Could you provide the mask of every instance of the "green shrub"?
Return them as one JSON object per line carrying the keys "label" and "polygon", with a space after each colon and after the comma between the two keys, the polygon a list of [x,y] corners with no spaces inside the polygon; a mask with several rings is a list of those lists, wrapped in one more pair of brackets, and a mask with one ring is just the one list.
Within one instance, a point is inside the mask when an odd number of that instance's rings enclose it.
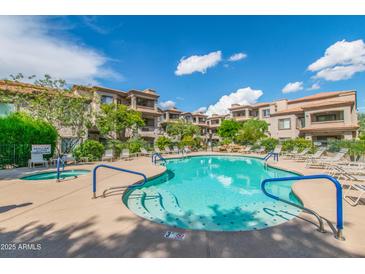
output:
{"label": "green shrub", "polygon": [[201,148],[202,148],[201,139],[200,137],[184,136],[181,142],[178,144],[179,148],[184,148],[186,146],[190,147],[193,150],[197,150]]}
{"label": "green shrub", "polygon": [[295,138],[297,139],[292,139],[286,140],[282,142],[282,150],[285,151],[291,151],[295,148],[297,148],[299,152],[300,152],[307,148],[310,148],[312,151],[313,153],[314,147],[312,141],[304,138]]}
{"label": "green shrub", "polygon": [[172,142],[170,138],[163,136],[159,136],[161,137],[158,137],[156,141],[156,145],[160,150],[164,150],[165,148],[165,146],[171,146]]}
{"label": "green shrub", "polygon": [[128,148],[130,152],[131,153],[135,153],[140,152],[141,147],[142,148],[146,148],[147,150],[149,146],[148,144],[144,139],[138,138],[132,138],[134,139],[129,139],[126,143],[126,148]]}
{"label": "green shrub", "polygon": [[365,141],[363,140],[333,140],[329,142],[328,147],[328,151],[333,152],[337,152],[342,148],[348,148],[349,150],[349,154],[352,160],[358,160],[361,156],[365,155]]}
{"label": "green shrub", "polygon": [[224,138],[223,140],[219,142],[219,145],[228,145],[234,142],[232,140],[231,138]]}
{"label": "green shrub", "polygon": [[73,150],[73,154],[76,159],[80,159],[82,157],[87,157],[89,161],[93,161],[100,160],[104,152],[104,145],[97,141],[93,140],[87,140]]}
{"label": "green shrub", "polygon": [[[51,144],[51,154],[43,156],[46,158],[50,158],[53,154],[55,149],[58,136],[57,131],[52,125],[42,120],[33,118],[26,113],[16,112],[6,117],[0,118],[0,143],[3,147],[0,157],[1,161],[0,165],[13,164],[17,166],[23,166],[27,164],[27,160],[30,158],[31,148],[32,144]],[[10,150],[6,148],[13,148]]]}
{"label": "green shrub", "polygon": [[274,150],[277,145],[278,145],[279,141],[277,139],[273,138],[266,138],[262,140],[261,141],[261,146],[264,146],[267,153],[268,152]]}

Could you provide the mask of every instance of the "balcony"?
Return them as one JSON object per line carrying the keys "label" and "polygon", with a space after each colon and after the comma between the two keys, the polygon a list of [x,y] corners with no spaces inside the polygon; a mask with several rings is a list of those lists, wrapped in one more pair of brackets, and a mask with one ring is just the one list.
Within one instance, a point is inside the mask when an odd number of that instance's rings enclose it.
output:
{"label": "balcony", "polygon": [[138,135],[142,137],[147,137],[156,138],[159,133],[159,132],[158,128],[151,126],[146,126],[138,129]]}

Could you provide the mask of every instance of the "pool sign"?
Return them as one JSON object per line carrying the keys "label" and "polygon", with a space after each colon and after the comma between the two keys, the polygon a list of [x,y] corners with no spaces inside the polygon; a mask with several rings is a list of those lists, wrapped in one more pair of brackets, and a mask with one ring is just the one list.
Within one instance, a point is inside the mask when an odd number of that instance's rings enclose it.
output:
{"label": "pool sign", "polygon": [[166,234],[165,232],[164,237],[168,239],[179,240],[184,240],[185,236],[185,234],[183,233],[174,232],[170,231],[166,231]]}
{"label": "pool sign", "polygon": [[32,145],[32,150],[31,152],[35,154],[50,154],[51,152],[51,145],[49,144],[40,144],[42,145],[36,144],[38,145]]}

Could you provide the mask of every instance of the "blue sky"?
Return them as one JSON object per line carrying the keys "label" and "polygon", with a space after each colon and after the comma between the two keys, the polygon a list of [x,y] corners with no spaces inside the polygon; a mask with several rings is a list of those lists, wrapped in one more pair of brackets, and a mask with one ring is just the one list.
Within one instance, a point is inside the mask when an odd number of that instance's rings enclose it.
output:
{"label": "blue sky", "polygon": [[[165,104],[189,111],[211,106],[208,112],[222,112],[231,102],[246,103],[269,101],[281,98],[295,98],[323,91],[356,89],[358,93],[358,107],[363,111],[365,106],[365,17],[347,16],[164,16],[92,16],[46,17],[0,17],[0,33],[2,40],[0,47],[0,77],[3,78],[12,73],[22,72],[28,75],[46,73],[67,79],[69,83],[97,84],[123,90],[153,88],[161,95],[160,102],[172,101]],[[228,60],[235,54],[238,60]]]}

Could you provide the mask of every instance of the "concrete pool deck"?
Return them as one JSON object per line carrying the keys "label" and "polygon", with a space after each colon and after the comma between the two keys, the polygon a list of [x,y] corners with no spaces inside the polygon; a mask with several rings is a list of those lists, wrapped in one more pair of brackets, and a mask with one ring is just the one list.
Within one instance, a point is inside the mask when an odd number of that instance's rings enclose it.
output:
{"label": "concrete pool deck", "polygon": [[[215,232],[183,230],[154,223],[139,217],[130,211],[121,201],[121,192],[114,193],[105,198],[92,199],[91,182],[91,173],[79,177],[75,179],[57,183],[53,180],[45,181],[26,181],[17,179],[30,173],[30,169],[0,170],[0,257],[365,257],[365,207],[364,202],[354,208],[344,201],[345,241],[337,241],[330,232],[323,234],[316,231],[316,226],[309,222],[314,220],[307,214],[303,213],[298,217],[278,226],[256,231],[234,232]],[[306,206],[316,211],[335,224],[335,202],[334,187],[329,183],[321,180],[316,182],[304,181],[295,183],[293,189]],[[98,196],[106,187],[119,186],[126,186],[139,180],[138,176],[106,169],[99,172],[98,180]],[[130,161],[121,161],[110,163],[114,166],[121,167],[143,172],[149,177],[164,173],[165,167],[152,165],[150,157],[140,157]],[[279,163],[270,163],[278,167],[304,174],[322,174],[324,170],[306,169],[303,163],[280,159]],[[185,232],[185,240],[179,241],[166,239],[162,236],[167,231]],[[92,169],[95,164],[66,167],[70,169]],[[208,154],[206,153],[192,153],[191,155]],[[41,171],[42,167],[31,170]],[[221,155],[223,153],[208,153]]]}

